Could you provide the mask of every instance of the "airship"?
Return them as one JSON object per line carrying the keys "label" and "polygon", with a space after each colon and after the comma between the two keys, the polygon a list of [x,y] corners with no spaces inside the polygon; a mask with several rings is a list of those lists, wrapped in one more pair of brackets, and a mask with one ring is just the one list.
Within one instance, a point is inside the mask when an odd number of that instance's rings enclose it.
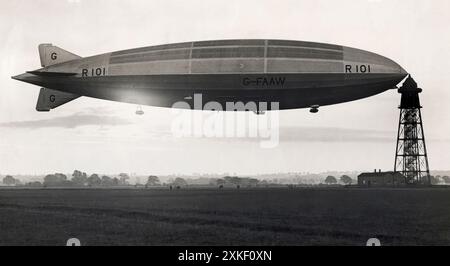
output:
{"label": "airship", "polygon": [[[319,107],[352,101],[372,96],[396,87],[408,74],[401,66],[392,60],[374,53],[354,48],[331,44],[301,41],[256,39],[235,39],[175,43],[118,51],[87,57],[81,57],[51,44],[39,44],[41,68],[12,77],[14,79],[36,85],[41,87],[36,107],[36,111],[49,111],[82,96],[141,105],[164,107],[176,107],[179,102],[186,103],[190,109],[203,109],[208,102],[215,102],[225,107],[227,103],[243,103],[233,107],[235,111],[248,111],[246,103],[276,103],[279,110],[287,109],[310,108],[310,112],[317,112]],[[198,95],[201,95],[202,104],[195,104]],[[243,106],[245,110],[240,110],[237,106]]]}

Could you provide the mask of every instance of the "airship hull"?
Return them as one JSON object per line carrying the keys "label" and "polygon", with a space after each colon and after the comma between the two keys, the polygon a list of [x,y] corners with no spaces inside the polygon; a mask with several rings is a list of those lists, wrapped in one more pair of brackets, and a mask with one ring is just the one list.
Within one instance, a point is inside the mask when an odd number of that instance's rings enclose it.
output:
{"label": "airship hull", "polygon": [[[203,104],[214,101],[220,103],[224,110],[227,102],[243,102],[268,103],[277,102],[279,109],[289,109],[328,105],[356,100],[374,95],[395,87],[407,75],[406,71],[390,59],[362,50],[334,45],[293,41],[267,40],[226,40],[222,41],[193,42],[140,48],[111,53],[59,63],[15,78],[50,89],[85,96],[108,100],[164,107],[173,107],[175,103],[182,102],[188,103],[191,108],[204,108],[194,104],[195,95],[201,95]],[[51,73],[62,73],[57,76]]]}

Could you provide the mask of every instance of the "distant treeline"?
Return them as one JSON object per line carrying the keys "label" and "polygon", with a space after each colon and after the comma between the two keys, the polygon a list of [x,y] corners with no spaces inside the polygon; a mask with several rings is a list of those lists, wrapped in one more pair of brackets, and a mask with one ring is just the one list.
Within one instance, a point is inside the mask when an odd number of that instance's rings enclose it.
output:
{"label": "distant treeline", "polygon": [[[128,180],[130,179],[129,175],[125,173],[121,173],[116,177],[112,177],[105,175],[100,176],[96,173],[89,175],[79,170],[75,170],[70,178],[61,173],[49,174],[44,177],[42,182],[38,181],[24,183],[10,175],[3,177],[3,185],[10,186],[41,187],[115,187],[134,186],[151,187],[166,186],[178,188],[188,186],[192,180],[179,177],[169,179],[166,183],[162,183],[158,177],[154,175],[148,176],[145,184],[130,184]],[[216,186],[220,188],[227,187],[260,187],[278,185],[282,184],[276,180],[259,180],[255,178],[232,176],[226,176],[222,178],[208,178],[209,182],[203,185]],[[323,179],[323,182],[319,184],[332,185],[350,185],[358,183],[348,175],[342,175],[339,179],[330,175]],[[450,184],[450,176],[431,176],[431,183],[435,185],[442,184]],[[305,185],[303,182],[297,185]],[[289,184],[293,186],[298,184]]]}
{"label": "distant treeline", "polygon": [[17,179],[9,175],[4,177],[3,182],[4,185],[13,186],[41,187],[91,187],[102,186],[106,187],[121,186],[125,186],[129,185],[128,181],[129,177],[126,173],[122,173],[117,177],[111,177],[104,175],[100,177],[98,174],[92,174],[88,176],[85,172],[82,172],[78,170],[75,170],[72,175],[70,179],[65,175],[61,173],[49,174],[44,177],[42,182],[36,181],[30,182],[23,184]]}
{"label": "distant treeline", "polygon": [[125,173],[118,174],[118,177],[111,177],[106,175],[100,176],[96,173],[89,175],[84,172],[75,169],[70,178],[66,175],[61,173],[49,174],[43,178],[42,182],[38,181],[29,182],[24,184],[10,175],[5,176],[3,179],[3,185],[10,186],[39,187],[113,187],[136,186],[154,187],[161,186],[171,186],[179,188],[188,185],[188,182],[182,178],[176,178],[167,183],[161,183],[158,177],[154,175],[148,176],[146,184],[137,184],[131,185],[128,180],[130,179],[129,175]]}

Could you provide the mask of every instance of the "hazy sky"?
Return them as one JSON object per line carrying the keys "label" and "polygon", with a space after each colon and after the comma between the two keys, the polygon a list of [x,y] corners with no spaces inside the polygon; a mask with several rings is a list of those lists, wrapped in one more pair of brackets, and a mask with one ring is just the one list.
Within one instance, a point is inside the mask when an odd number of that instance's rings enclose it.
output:
{"label": "hazy sky", "polygon": [[370,170],[377,168],[392,170],[393,166],[400,95],[394,90],[364,100],[321,108],[318,114],[311,114],[305,109],[280,112],[280,144],[274,149],[264,149],[253,139],[175,138],[170,131],[173,115],[170,109],[143,106],[145,116],[135,116],[136,106],[82,97],[48,113],[37,113],[35,109],[39,87],[11,80],[10,76],[40,67],[37,46],[41,43],[52,43],[81,56],[86,56],[123,49],[168,43],[211,39],[266,38],[302,40],[339,44],[376,52],[392,59],[409,71],[424,90],[421,97],[430,164],[431,169],[450,169],[450,48],[450,0],[419,1],[371,0],[338,1],[332,0],[294,1],[232,0],[147,1],[79,0],[64,1],[38,0],[0,0],[0,56],[0,174],[19,173],[37,174],[53,172],[70,172],[77,168],[87,172],[110,173],[124,172],[144,174],[155,174],[207,172],[256,173],[302,171],[316,172],[330,170]]}

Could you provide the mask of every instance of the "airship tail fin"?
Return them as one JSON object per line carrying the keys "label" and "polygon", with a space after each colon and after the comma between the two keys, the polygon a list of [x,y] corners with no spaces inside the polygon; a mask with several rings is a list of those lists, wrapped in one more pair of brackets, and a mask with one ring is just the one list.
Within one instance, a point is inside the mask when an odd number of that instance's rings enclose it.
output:
{"label": "airship tail fin", "polygon": [[45,67],[56,64],[83,58],[75,54],[69,52],[63,49],[58,47],[51,44],[40,44],[39,47],[39,52],[41,64],[42,67]]}
{"label": "airship tail fin", "polygon": [[64,104],[80,97],[80,95],[73,94],[50,89],[46,88],[41,88],[38,99],[36,107],[36,110],[40,112],[47,112]]}

